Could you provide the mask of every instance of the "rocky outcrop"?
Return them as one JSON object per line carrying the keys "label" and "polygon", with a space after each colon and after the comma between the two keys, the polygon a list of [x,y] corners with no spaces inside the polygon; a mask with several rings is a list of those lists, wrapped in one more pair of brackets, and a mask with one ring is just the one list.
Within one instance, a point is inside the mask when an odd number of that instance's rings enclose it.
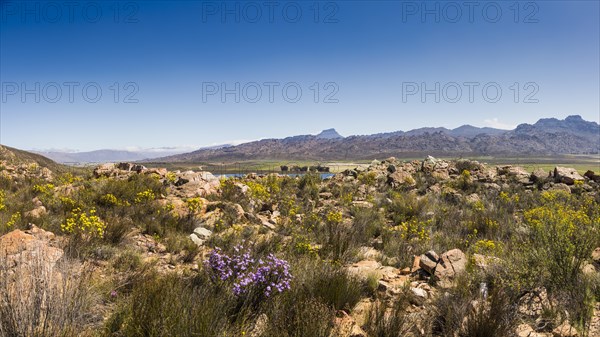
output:
{"label": "rocky outcrop", "polygon": [[430,251],[420,256],[419,266],[426,272],[435,278],[442,287],[451,287],[454,279],[461,273],[465,271],[467,263],[467,259],[464,253],[458,249],[454,249],[444,253],[439,257],[434,251]]}
{"label": "rocky outcrop", "polygon": [[583,182],[584,178],[575,169],[571,168],[559,167],[554,168],[554,179],[556,182],[563,183],[567,185],[573,185],[577,181]]}

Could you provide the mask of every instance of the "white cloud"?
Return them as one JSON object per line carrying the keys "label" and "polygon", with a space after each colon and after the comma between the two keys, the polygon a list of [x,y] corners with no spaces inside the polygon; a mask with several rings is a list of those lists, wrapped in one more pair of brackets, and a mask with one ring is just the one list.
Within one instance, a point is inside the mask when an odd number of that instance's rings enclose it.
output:
{"label": "white cloud", "polygon": [[501,122],[500,122],[498,118],[491,118],[493,119],[488,119],[484,120],[485,125],[489,127],[500,129],[511,130],[516,128],[516,125],[509,124]]}

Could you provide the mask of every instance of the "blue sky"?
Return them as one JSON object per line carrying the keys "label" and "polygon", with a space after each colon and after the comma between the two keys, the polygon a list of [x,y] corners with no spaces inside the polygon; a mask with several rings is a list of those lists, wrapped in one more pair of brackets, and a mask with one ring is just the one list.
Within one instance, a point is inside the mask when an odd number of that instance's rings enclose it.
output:
{"label": "blue sky", "polygon": [[1,1],[0,24],[1,144],[27,149],[67,149],[78,150],[200,146],[247,140],[315,133],[334,126],[342,135],[367,134],[432,126],[456,127],[464,124],[509,128],[545,117],[563,118],[576,113],[588,120],[600,121],[600,43],[599,1],[474,1],[470,8],[464,2],[426,1],[225,1],[86,1],[73,5],[60,1]]}

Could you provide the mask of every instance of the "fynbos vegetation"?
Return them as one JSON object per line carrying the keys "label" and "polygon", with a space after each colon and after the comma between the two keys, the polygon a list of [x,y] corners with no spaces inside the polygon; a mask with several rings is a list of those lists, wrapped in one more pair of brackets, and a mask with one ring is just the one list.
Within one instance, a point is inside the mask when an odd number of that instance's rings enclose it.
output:
{"label": "fynbos vegetation", "polygon": [[376,336],[598,336],[600,332],[600,176],[558,167],[552,172],[530,172],[515,166],[495,167],[468,160],[444,161],[429,157],[422,161],[403,162],[392,158],[361,168],[344,171],[324,180],[314,172],[298,176],[250,174],[242,178],[219,179],[207,172],[170,172],[131,164],[103,165],[92,171],[67,172],[41,166],[32,160],[20,162],[14,156],[0,160],[0,336]]}

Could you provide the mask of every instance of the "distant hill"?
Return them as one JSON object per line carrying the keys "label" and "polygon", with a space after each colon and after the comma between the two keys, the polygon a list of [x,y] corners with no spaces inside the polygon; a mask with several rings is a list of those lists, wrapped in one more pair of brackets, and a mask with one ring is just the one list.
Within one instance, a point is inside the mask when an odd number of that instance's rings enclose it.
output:
{"label": "distant hill", "polygon": [[35,163],[40,167],[47,168],[53,172],[61,172],[65,171],[65,167],[41,155],[21,150],[16,149],[6,146],[0,145],[0,162],[3,165],[9,165],[13,166],[28,165]]}
{"label": "distant hill", "polygon": [[[121,162],[134,162],[175,155],[187,152],[190,150],[163,148],[165,149],[152,149],[136,151],[112,150],[108,149],[85,152],[71,152],[49,151],[33,151],[35,153],[51,159],[59,163],[73,164],[77,163],[81,164],[92,163]],[[230,146],[232,146],[228,144],[206,147],[203,149],[217,149]]]}
{"label": "distant hill", "polygon": [[193,152],[155,159],[161,162],[197,162],[259,160],[352,160],[382,158],[389,156],[420,156],[424,154],[455,156],[494,155],[498,156],[527,155],[545,156],[571,154],[600,154],[600,124],[586,121],[579,116],[569,116],[565,120],[543,119],[532,125],[522,124],[513,130],[503,130],[491,128],[482,128],[466,125],[454,129],[438,128],[426,128],[369,135],[342,137],[333,129],[325,130],[318,135],[306,135],[289,137],[282,139],[265,139],[220,149],[201,149]]}

